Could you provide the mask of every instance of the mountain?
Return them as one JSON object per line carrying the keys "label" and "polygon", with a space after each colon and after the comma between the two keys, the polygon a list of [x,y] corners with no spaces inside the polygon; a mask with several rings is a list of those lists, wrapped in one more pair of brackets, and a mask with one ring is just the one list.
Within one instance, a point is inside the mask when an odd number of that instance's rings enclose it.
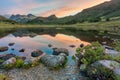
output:
{"label": "mountain", "polygon": [[51,15],[47,17],[36,17],[36,18],[32,20],[27,22],[28,23],[33,24],[37,24],[35,23],[40,24],[51,24],[52,22],[52,25],[55,21],[55,20],[59,19],[54,15]]}
{"label": "mountain", "polygon": [[0,21],[8,20],[6,18],[0,15]]}
{"label": "mountain", "polygon": [[82,20],[87,21],[92,20],[90,21],[94,20],[93,21],[95,20],[93,19],[100,20],[100,18],[104,17],[105,18],[117,17],[120,16],[120,0],[110,0],[112,1],[108,1],[93,7],[86,9],[85,9],[81,12],[74,16],[76,20],[77,18],[77,21],[81,21]]}
{"label": "mountain", "polygon": [[31,14],[25,15],[16,14],[18,15],[12,15],[9,19],[16,21],[16,22],[25,23],[32,20],[36,18],[37,17]]}
{"label": "mountain", "polygon": [[54,15],[52,15],[48,17],[37,17],[31,14],[25,15],[13,15],[9,18],[16,21],[19,22],[31,24],[71,24],[85,22],[95,22],[102,21],[102,19],[106,20],[106,21],[110,19],[111,18],[118,17],[119,19],[120,15],[120,0],[110,0],[112,1],[107,1],[98,5],[85,9],[79,13],[73,16],[69,16],[62,18],[58,18]]}

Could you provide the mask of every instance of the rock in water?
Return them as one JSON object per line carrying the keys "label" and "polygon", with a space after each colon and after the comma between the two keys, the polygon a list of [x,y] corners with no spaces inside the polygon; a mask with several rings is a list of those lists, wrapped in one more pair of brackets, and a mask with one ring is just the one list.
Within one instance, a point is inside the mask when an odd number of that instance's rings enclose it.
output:
{"label": "rock in water", "polygon": [[31,55],[33,57],[38,57],[44,53],[40,50],[36,50],[32,52]]}
{"label": "rock in water", "polygon": [[41,58],[42,63],[46,66],[52,68],[56,67],[61,66],[63,65],[66,59],[66,55],[61,55],[63,54],[59,55],[46,55]]}
{"label": "rock in water", "polygon": [[12,46],[16,43],[10,43],[7,45]]}
{"label": "rock in water", "polygon": [[58,49],[54,49],[53,54],[54,55],[60,55],[58,54],[63,53],[67,55],[68,57],[69,53],[68,49],[62,48],[56,48]]}
{"label": "rock in water", "polygon": [[0,59],[3,60],[7,60],[11,58],[17,56],[13,54],[6,54],[4,55],[0,55]]}
{"label": "rock in water", "polygon": [[26,49],[23,49],[19,50],[19,52],[24,52],[25,50]]}
{"label": "rock in water", "polygon": [[1,47],[0,48],[0,52],[3,52],[8,50],[8,47],[7,46],[3,46]]}

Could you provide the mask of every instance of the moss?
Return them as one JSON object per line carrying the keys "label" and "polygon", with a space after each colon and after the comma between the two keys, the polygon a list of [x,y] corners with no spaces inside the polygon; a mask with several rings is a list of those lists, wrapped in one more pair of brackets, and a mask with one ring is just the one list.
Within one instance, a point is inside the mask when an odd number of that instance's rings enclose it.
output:
{"label": "moss", "polygon": [[25,69],[29,69],[31,66],[31,64],[23,64],[23,68]]}
{"label": "moss", "polygon": [[2,74],[0,74],[0,80],[7,80],[7,76]]}
{"label": "moss", "polygon": [[23,65],[24,61],[21,59],[17,59],[16,62],[16,68],[20,68],[24,66]]}
{"label": "moss", "polygon": [[7,64],[3,66],[6,68],[4,69],[8,70],[13,69],[15,65],[13,64]]}

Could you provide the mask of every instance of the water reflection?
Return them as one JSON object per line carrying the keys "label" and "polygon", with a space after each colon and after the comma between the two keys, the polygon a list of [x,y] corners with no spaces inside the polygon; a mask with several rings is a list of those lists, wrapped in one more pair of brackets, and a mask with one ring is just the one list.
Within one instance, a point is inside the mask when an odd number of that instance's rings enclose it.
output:
{"label": "water reflection", "polygon": [[[9,46],[9,50],[4,52],[0,52],[0,54],[12,53],[17,55],[20,56],[30,57],[31,56],[31,52],[37,49],[39,49],[48,54],[52,54],[53,53],[53,49],[51,48],[64,48],[68,49],[71,56],[75,54],[76,53],[75,51],[78,46],[79,48],[79,46],[82,42],[84,45],[88,45],[90,43],[83,41],[82,41],[79,39],[73,36],[62,34],[56,34],[56,36],[54,36],[54,37],[47,34],[42,35],[38,35],[34,37],[25,36],[23,37],[15,37],[15,36],[11,34],[7,36],[0,39],[0,46],[8,46],[9,43],[13,42],[16,44],[10,47]],[[25,49],[25,52],[19,52],[20,49]],[[75,47],[73,48],[70,47],[70,45],[75,45]],[[53,47],[48,47],[48,44],[51,44],[52,46]],[[14,48],[14,50],[11,49]]]}

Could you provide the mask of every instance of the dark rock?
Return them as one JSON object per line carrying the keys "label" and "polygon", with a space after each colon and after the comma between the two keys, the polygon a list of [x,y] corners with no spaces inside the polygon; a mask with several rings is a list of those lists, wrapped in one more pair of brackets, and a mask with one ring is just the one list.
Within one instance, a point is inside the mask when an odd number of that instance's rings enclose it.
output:
{"label": "dark rock", "polygon": [[48,47],[52,47],[52,45],[50,44],[48,44]]}
{"label": "dark rock", "polygon": [[84,48],[84,44],[80,44],[81,49],[83,46]]}
{"label": "dark rock", "polygon": [[33,57],[38,57],[44,53],[40,50],[36,50],[32,52],[31,55]]}
{"label": "dark rock", "polygon": [[56,48],[51,48],[54,50],[59,48],[54,47]]}
{"label": "dark rock", "polygon": [[8,50],[8,47],[7,46],[3,46],[1,47],[0,48],[0,52],[3,52]]}
{"label": "dark rock", "polygon": [[16,43],[10,43],[7,45],[12,46]]}
{"label": "dark rock", "polygon": [[71,45],[68,47],[74,48],[75,46],[76,45]]}
{"label": "dark rock", "polygon": [[25,50],[26,49],[23,49],[19,50],[19,52],[24,52]]}
{"label": "dark rock", "polygon": [[68,57],[69,53],[68,49],[62,48],[56,48],[58,49],[54,49],[53,54],[54,55],[60,55],[58,54],[63,53],[67,55]]}
{"label": "dark rock", "polygon": [[3,55],[0,55],[0,60],[8,60],[8,59],[16,56],[17,55],[11,54],[7,54]]}
{"label": "dark rock", "polygon": [[16,49],[12,48],[10,49],[14,51]]}

